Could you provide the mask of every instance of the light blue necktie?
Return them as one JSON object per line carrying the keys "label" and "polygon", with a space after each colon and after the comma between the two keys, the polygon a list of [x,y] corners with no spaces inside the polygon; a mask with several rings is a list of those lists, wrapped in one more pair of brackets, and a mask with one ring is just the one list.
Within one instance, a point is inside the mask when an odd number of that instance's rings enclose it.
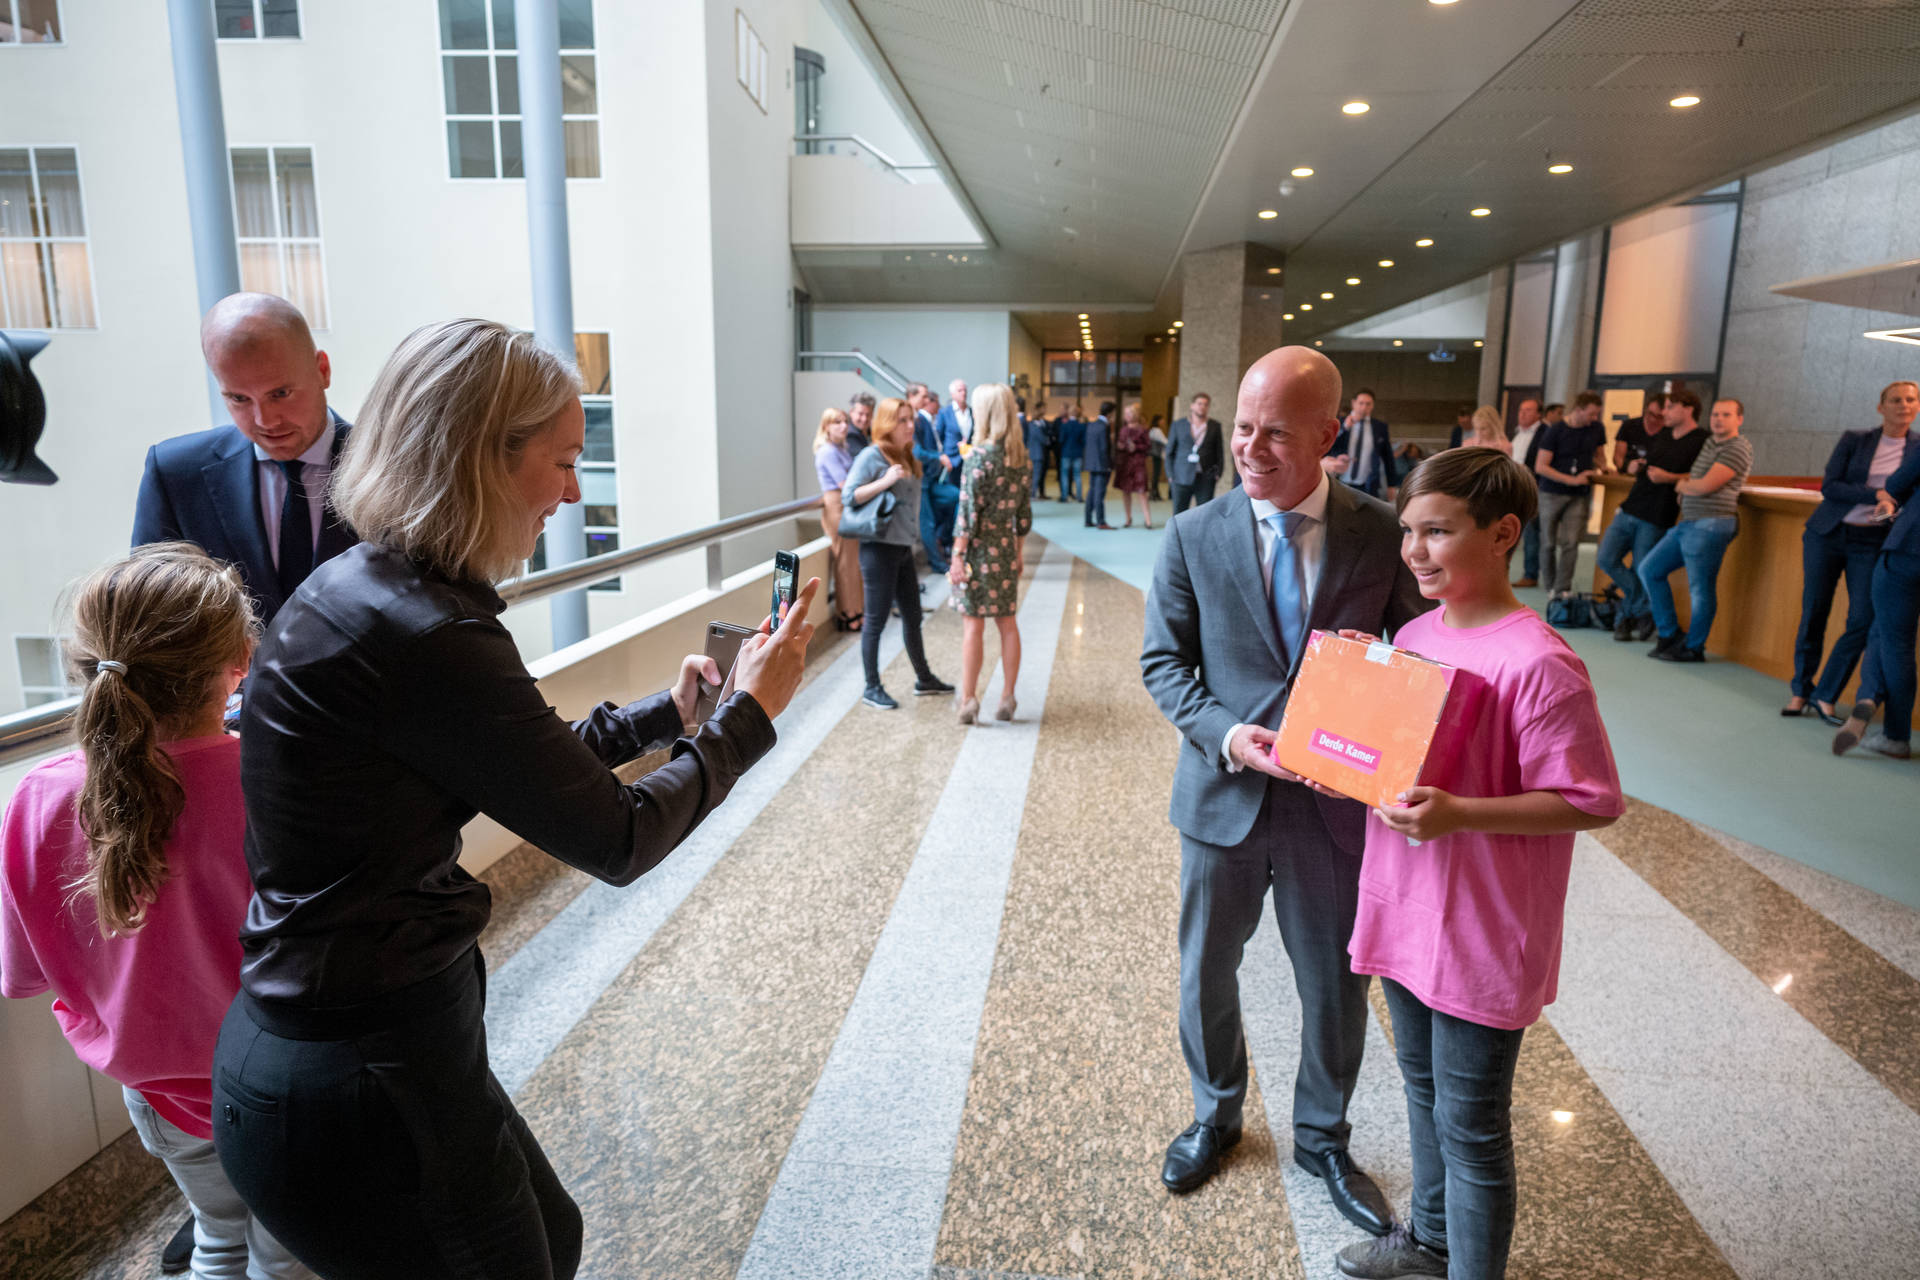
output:
{"label": "light blue necktie", "polygon": [[1294,512],[1277,512],[1265,518],[1277,535],[1271,574],[1271,601],[1278,633],[1287,658],[1291,661],[1298,653],[1306,622],[1307,596],[1303,567],[1292,540],[1309,521],[1310,517]]}

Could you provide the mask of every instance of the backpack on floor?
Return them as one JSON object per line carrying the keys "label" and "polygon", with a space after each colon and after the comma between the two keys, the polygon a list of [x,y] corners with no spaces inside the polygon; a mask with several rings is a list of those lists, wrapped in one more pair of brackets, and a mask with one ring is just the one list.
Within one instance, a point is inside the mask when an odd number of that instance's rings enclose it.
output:
{"label": "backpack on floor", "polygon": [[1559,629],[1585,628],[1592,624],[1590,598],[1584,595],[1570,593],[1552,598],[1548,604],[1545,617],[1549,625]]}
{"label": "backpack on floor", "polygon": [[1619,603],[1624,597],[1619,588],[1610,584],[1605,590],[1593,593],[1589,608],[1589,621],[1591,626],[1610,631],[1614,629],[1619,619]]}

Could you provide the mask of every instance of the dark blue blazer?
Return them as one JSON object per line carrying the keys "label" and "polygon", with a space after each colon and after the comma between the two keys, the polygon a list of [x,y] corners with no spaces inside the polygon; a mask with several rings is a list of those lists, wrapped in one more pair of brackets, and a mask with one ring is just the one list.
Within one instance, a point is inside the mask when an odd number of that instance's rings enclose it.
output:
{"label": "dark blue blazer", "polygon": [[957,457],[959,453],[959,446],[962,442],[962,430],[953,405],[949,403],[941,408],[936,420],[936,434],[943,451],[950,457]]}
{"label": "dark blue blazer", "polygon": [[942,454],[937,426],[933,417],[922,412],[915,412],[913,454],[922,464],[922,484],[924,489],[946,481],[947,475],[939,460]]}
{"label": "dark blue blazer", "polygon": [[1900,513],[1894,522],[1882,547],[1882,552],[1899,552],[1911,555],[1920,555],[1920,501],[1916,501],[1916,494],[1920,492],[1920,449],[1915,449],[1911,433],[1904,461],[1884,487],[1901,507]]}
{"label": "dark blue blazer", "polygon": [[[1376,497],[1383,497],[1388,489],[1394,485],[1395,469],[1393,461],[1393,448],[1387,422],[1376,417],[1371,419],[1373,452],[1375,456],[1367,465],[1358,488]],[[1327,456],[1338,456],[1348,453],[1350,428],[1343,426]]]}
{"label": "dark blue blazer", "polygon": [[[1826,465],[1821,492],[1824,500],[1807,519],[1806,530],[1817,535],[1828,535],[1840,528],[1846,514],[1856,506],[1876,502],[1876,491],[1867,485],[1869,467],[1884,434],[1880,428],[1844,432],[1837,442]],[[1910,432],[1906,438],[1902,468],[1920,454],[1920,433]]]}
{"label": "dark blue blazer", "polygon": [[1112,444],[1109,420],[1103,416],[1092,420],[1086,424],[1083,446],[1083,469],[1090,473],[1112,471]]}
{"label": "dark blue blazer", "polygon": [[1058,422],[1062,456],[1083,465],[1087,424],[1084,419],[1072,417],[1062,417]]}
{"label": "dark blue blazer", "polygon": [[[230,425],[168,439],[150,448],[139,490],[131,546],[183,539],[197,544],[214,558],[238,566],[264,625],[284,605],[262,517],[257,465],[252,443],[235,427]],[[359,542],[358,537],[341,522],[329,503],[324,512],[314,560],[315,568]],[[333,455],[335,468],[352,426],[332,413],[335,432]]]}

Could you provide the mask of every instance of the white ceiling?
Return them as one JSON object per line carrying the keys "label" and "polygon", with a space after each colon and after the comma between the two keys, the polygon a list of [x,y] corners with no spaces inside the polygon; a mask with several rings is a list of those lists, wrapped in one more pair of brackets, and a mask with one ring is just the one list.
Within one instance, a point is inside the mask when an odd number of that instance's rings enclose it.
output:
{"label": "white ceiling", "polygon": [[[1288,300],[1315,302],[1288,331],[1305,339],[1452,286],[1524,253],[1755,167],[1783,153],[1920,102],[1920,0],[1464,0],[1442,7],[1415,0],[830,0],[849,24],[864,24],[862,42],[996,242],[963,270],[908,262],[894,252],[798,256],[818,300],[1065,306],[1071,336],[1079,308],[1128,344],[1177,317],[1180,254],[1244,239],[1285,251]],[[1278,187],[1297,164],[1316,170],[1283,197]],[[1666,105],[1679,92],[1699,93],[1703,103],[1685,112]],[[1368,114],[1348,118],[1338,108],[1352,97],[1371,103]],[[1576,165],[1570,176],[1548,176],[1549,155]],[[1038,310],[1026,312],[1030,328],[1053,327]]]}

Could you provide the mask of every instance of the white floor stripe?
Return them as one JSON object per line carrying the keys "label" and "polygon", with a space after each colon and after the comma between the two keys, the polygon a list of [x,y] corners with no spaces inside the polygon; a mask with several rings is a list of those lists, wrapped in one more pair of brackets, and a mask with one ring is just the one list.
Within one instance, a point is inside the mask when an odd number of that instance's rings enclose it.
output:
{"label": "white floor stripe", "polygon": [[1588,836],[1577,841],[1558,1002],[1547,1011],[1554,1026],[1715,1243],[1742,1277],[1804,1279],[1915,1276],[1920,1244],[1913,1166],[1920,1149],[1920,1118],[1641,878]]}
{"label": "white floor stripe", "polygon": [[[491,1060],[495,1073],[510,1094],[517,1092],[611,983],[860,698],[865,685],[859,646],[854,644],[807,684],[776,723],[780,738],[774,749],[741,779],[725,802],[661,865],[626,889],[597,882],[588,887],[489,977],[486,1022]],[[880,660],[883,669],[903,650],[901,627],[891,624],[882,637]],[[930,578],[923,607],[930,613],[944,604],[949,594],[945,578]]]}
{"label": "white floor stripe", "polygon": [[[1020,616],[1024,652],[1017,721],[989,724],[967,735],[762,1214],[738,1276],[755,1280],[789,1277],[924,1280],[931,1267],[1060,628],[1073,556],[1052,544],[1037,569]],[[992,709],[1000,698],[998,678],[982,703]]]}

